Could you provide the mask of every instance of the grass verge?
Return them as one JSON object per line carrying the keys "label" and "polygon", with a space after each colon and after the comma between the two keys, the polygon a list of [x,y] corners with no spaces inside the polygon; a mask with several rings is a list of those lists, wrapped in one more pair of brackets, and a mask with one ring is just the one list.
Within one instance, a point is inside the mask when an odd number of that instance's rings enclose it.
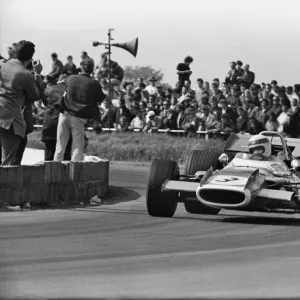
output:
{"label": "grass verge", "polygon": [[[190,152],[195,149],[211,148],[223,150],[224,142],[223,140],[214,140],[206,141],[201,139],[193,138],[175,137],[164,134],[148,134],[138,133],[116,133],[95,135],[94,133],[87,133],[89,140],[89,145],[85,154],[93,155],[108,159],[112,161],[148,162],[155,158],[162,159],[168,159],[175,160],[179,163],[183,163]],[[44,143],[40,141],[40,131],[35,131],[28,136],[28,147],[39,149],[44,149]]]}

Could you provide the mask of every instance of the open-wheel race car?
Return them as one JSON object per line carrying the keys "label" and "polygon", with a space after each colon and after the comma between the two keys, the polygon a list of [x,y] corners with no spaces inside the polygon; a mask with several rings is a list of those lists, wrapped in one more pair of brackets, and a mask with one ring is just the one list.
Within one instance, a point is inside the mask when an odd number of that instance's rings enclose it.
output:
{"label": "open-wheel race car", "polygon": [[[185,165],[183,174],[180,174],[177,161],[154,159],[149,170],[146,197],[146,202],[148,214],[155,217],[172,217],[175,213],[178,203],[183,203],[187,212],[198,214],[218,214],[222,208],[232,210],[287,213],[300,213],[300,156],[300,139],[285,139],[280,133],[265,131],[256,136],[233,134],[227,139],[223,152],[212,149],[193,150],[188,157]],[[265,157],[260,144],[261,139],[269,143],[270,150],[269,157]]]}

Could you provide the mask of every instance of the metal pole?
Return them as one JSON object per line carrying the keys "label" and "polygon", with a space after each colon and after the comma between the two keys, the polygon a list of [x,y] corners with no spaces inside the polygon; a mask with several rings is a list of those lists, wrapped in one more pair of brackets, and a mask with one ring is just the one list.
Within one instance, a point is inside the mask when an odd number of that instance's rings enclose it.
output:
{"label": "metal pole", "polygon": [[111,89],[111,39],[112,41],[111,35],[111,31],[114,29],[109,29],[108,32],[108,83],[109,89],[108,94],[109,106],[108,117],[109,133],[110,131],[110,110],[112,101],[111,100],[112,96]]}

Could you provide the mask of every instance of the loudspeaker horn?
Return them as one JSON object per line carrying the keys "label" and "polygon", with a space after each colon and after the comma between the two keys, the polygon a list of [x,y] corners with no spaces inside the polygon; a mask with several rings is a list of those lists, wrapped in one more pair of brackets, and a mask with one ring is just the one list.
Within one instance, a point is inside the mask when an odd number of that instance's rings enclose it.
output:
{"label": "loudspeaker horn", "polygon": [[117,47],[122,48],[127,51],[131,53],[134,57],[136,57],[138,49],[138,38],[137,38],[133,40],[128,42],[122,43],[116,43],[111,45]]}

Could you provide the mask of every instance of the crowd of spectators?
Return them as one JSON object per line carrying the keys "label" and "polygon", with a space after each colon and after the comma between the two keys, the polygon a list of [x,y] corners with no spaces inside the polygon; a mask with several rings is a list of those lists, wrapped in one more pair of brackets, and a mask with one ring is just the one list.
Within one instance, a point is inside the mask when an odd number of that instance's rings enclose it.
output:
{"label": "crowd of spectators", "polygon": [[[300,93],[300,85],[288,86],[279,86],[275,79],[268,83],[255,84],[255,73],[250,70],[250,66],[238,60],[229,64],[230,68],[222,80],[216,78],[211,82],[198,78],[194,84],[190,81],[192,57],[188,56],[177,67],[178,81],[174,88],[163,88],[162,84],[157,84],[156,78],[139,78],[135,81],[125,81],[116,89],[112,89],[111,96],[112,100],[108,99],[108,80],[104,77],[98,78],[106,98],[99,106],[102,126],[106,128],[114,128],[118,131],[126,131],[139,130],[145,132],[161,129],[173,130],[177,129],[184,130],[188,136],[193,136],[198,131],[204,131],[209,135],[226,134],[242,132],[252,134],[256,134],[263,130],[271,130],[280,132],[289,137],[299,137],[300,111],[299,105]],[[57,55],[53,53],[53,70],[45,79],[48,85],[53,84],[53,76],[78,74],[78,70],[69,56],[65,65],[57,59]],[[43,124],[43,107],[38,102],[34,108],[34,114],[37,124]],[[83,52],[82,58],[88,55]],[[99,73],[96,66],[95,73]],[[118,84],[123,80],[121,76]]]}
{"label": "crowd of spectators", "polygon": [[[117,62],[111,61],[111,88],[107,80],[108,67],[107,55],[102,54],[100,63],[96,65],[86,52],[82,52],[81,59],[89,64],[88,69],[92,68],[86,75],[98,81],[101,94],[97,99],[103,99],[97,103],[101,118],[96,123],[101,128],[113,128],[118,131],[123,132],[133,131],[152,132],[160,129],[171,130],[183,130],[187,136],[192,137],[199,131],[204,132],[209,136],[216,136],[220,134],[241,133],[257,134],[263,130],[277,131],[288,137],[299,137],[300,115],[299,101],[300,97],[300,85],[296,84],[292,86],[280,86],[275,79],[268,83],[255,83],[255,73],[250,70],[250,66],[238,60],[230,63],[229,70],[222,79],[216,78],[209,82],[198,77],[195,82],[191,82],[190,77],[192,73],[190,66],[194,60],[191,56],[187,56],[182,63],[177,64],[178,80],[174,88],[168,88],[158,83],[156,77],[146,78],[139,78],[135,81],[123,81],[124,72]],[[51,55],[53,61],[52,70],[48,75],[42,77],[46,86],[45,94],[50,102],[54,95],[55,101],[62,97],[67,85],[69,76],[83,73],[82,64],[79,68],[74,64],[72,56],[68,56],[66,64],[59,61],[57,53]],[[36,124],[45,125],[45,111],[49,115],[49,106],[35,99],[32,108],[32,113]],[[92,121],[86,116],[85,126],[95,126],[95,117]],[[79,103],[81,98],[75,86],[69,95],[77,93]],[[52,145],[50,158],[54,156],[56,140]],[[55,106],[52,105],[50,116],[53,112]],[[55,141],[56,132],[52,138]],[[81,77],[78,82],[83,82]],[[89,80],[86,84],[92,84]],[[65,141],[63,148],[67,146]]]}

